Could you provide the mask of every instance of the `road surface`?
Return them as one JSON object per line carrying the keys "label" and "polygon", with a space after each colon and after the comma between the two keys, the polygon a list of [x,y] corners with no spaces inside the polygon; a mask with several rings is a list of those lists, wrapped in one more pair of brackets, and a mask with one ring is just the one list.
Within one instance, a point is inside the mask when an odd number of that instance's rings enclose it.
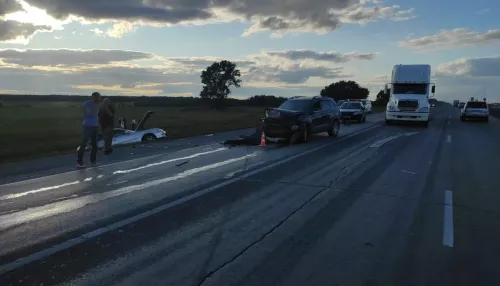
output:
{"label": "road surface", "polygon": [[408,125],[385,126],[382,115],[372,115],[367,123],[344,126],[338,139],[319,134],[306,144],[283,147],[237,147],[229,149],[218,144],[210,144],[99,167],[19,181],[0,186],[0,285],[343,285],[500,285],[500,275],[497,270],[500,260],[500,182],[498,178],[500,151],[500,120],[491,118],[489,123],[459,121],[459,110],[441,102],[433,110],[433,119],[428,128]]}

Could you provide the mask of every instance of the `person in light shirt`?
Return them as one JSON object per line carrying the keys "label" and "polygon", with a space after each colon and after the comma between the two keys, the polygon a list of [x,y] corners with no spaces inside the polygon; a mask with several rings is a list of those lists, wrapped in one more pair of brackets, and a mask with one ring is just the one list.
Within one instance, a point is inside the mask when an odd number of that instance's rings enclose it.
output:
{"label": "person in light shirt", "polygon": [[77,168],[84,168],[85,166],[83,160],[85,149],[89,140],[91,143],[90,162],[92,166],[95,166],[97,162],[96,160],[98,148],[97,144],[98,128],[99,121],[98,118],[99,105],[101,97],[100,93],[95,92],[91,95],[91,99],[84,102],[83,126],[82,131],[83,131],[82,138],[77,154]]}

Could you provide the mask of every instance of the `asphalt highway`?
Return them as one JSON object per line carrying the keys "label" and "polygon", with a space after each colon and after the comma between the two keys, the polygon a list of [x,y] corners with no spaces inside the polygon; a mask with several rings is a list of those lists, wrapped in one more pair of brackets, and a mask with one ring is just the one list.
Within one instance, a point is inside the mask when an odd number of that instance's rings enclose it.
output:
{"label": "asphalt highway", "polygon": [[26,180],[17,173],[4,178],[8,183],[0,186],[0,285],[354,285],[500,285],[500,273],[496,270],[500,262],[500,183],[498,179],[500,151],[500,119],[490,118],[490,123],[460,122],[458,109],[441,102],[432,111],[433,116],[428,128],[416,125],[384,125],[383,114],[370,115],[367,123],[342,125],[340,137],[333,139],[325,135],[315,135],[308,143],[291,146],[245,147],[228,148],[214,142],[201,143],[191,148],[167,151],[157,148],[156,154],[88,169],[61,173],[25,172]]}

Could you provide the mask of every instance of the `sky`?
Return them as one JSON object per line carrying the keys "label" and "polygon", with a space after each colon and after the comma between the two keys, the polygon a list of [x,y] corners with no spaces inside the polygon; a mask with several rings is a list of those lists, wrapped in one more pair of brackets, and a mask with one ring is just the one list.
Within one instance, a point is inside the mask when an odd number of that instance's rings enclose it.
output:
{"label": "sky", "polygon": [[242,87],[232,89],[231,97],[240,98],[263,94],[280,96],[317,95],[324,86],[342,80],[353,80],[370,90],[370,98],[374,99],[388,79],[395,64],[430,64],[436,88],[435,98],[446,101],[486,96],[490,102],[497,101],[500,94],[500,23],[496,16],[500,11],[500,1],[492,0],[461,1],[453,0],[430,1],[390,0],[22,0],[0,0],[0,93],[19,94],[87,94],[98,91],[105,95],[198,96],[201,90],[200,72],[213,62],[223,60],[233,61],[241,71]]}

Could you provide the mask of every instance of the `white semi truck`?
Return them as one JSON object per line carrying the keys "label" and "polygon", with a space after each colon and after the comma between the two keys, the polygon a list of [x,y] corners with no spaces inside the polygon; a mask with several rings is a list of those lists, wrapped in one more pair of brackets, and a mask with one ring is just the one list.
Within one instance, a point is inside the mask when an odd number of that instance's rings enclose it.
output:
{"label": "white semi truck", "polygon": [[427,128],[430,116],[430,108],[429,99],[434,97],[435,89],[435,84],[430,82],[431,74],[431,65],[397,65],[393,67],[391,83],[385,85],[385,93],[388,94],[390,84],[390,91],[389,102],[387,103],[385,116],[386,124],[390,124],[396,121],[405,121],[422,122]]}

